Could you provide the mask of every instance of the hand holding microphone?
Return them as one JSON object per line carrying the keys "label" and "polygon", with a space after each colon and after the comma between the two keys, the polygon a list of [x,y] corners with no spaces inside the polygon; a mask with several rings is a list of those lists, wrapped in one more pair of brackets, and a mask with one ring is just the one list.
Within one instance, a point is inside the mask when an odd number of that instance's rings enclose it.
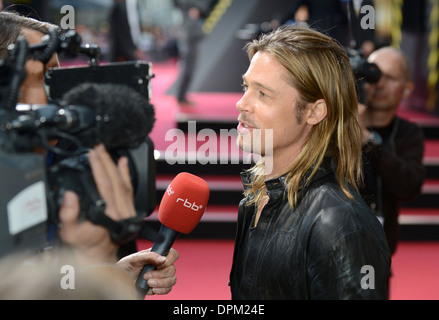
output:
{"label": "hand holding microphone", "polygon": [[[189,234],[197,225],[205,211],[209,199],[210,191],[206,181],[201,178],[186,172],[182,172],[176,176],[169,185],[162,198],[159,209],[158,216],[162,225],[159,232],[159,238],[154,244],[151,250],[163,256],[167,255],[179,233]],[[150,289],[144,277],[146,273],[155,269],[155,265],[145,265],[139,275],[136,282],[136,287],[140,293],[145,294]]]}

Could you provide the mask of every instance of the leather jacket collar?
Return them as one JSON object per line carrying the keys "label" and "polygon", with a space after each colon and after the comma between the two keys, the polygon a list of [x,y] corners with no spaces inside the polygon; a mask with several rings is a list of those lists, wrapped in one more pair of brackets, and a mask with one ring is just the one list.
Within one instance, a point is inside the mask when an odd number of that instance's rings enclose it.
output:
{"label": "leather jacket collar", "polygon": [[[279,177],[267,180],[265,182],[267,193],[271,200],[276,200],[283,195],[287,186],[287,173],[286,173]],[[310,182],[309,185],[311,185],[317,181],[328,175],[333,173],[334,171],[333,161],[326,157],[320,166],[315,173]],[[248,171],[240,172],[240,176],[243,184],[244,190],[249,189],[252,183],[253,179],[253,174]],[[307,173],[303,179],[301,184],[299,187],[299,194],[301,194],[302,190],[305,186],[306,177],[308,177],[312,171],[311,168]]]}

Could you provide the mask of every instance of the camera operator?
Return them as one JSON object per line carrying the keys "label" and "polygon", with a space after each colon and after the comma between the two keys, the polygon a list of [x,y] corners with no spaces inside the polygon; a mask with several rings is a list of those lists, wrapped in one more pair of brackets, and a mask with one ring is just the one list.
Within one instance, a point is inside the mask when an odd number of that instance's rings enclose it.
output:
{"label": "camera operator", "polygon": [[399,231],[398,216],[401,203],[412,199],[420,193],[424,179],[425,171],[422,161],[424,149],[424,138],[422,130],[418,125],[401,118],[397,114],[401,101],[409,96],[413,90],[413,84],[410,73],[408,61],[401,51],[390,47],[384,47],[373,52],[368,58],[368,62],[376,64],[381,71],[382,75],[376,83],[365,83],[366,103],[358,108],[362,127],[362,137],[363,149],[366,160],[365,178],[366,188],[363,192],[365,199],[381,219],[384,227],[391,253],[395,253],[399,237]]}
{"label": "camera operator", "polygon": [[[62,227],[59,233],[62,241],[72,247],[78,261],[83,264],[116,263],[118,247],[110,240],[109,230],[85,220],[80,222],[77,219],[80,209],[80,200],[74,192],[66,192],[59,212],[59,216]],[[122,219],[135,216],[132,187],[128,170],[127,159],[123,157],[119,159],[117,166],[103,146],[97,146],[89,152],[89,160],[93,175],[100,195],[106,203],[106,214],[115,220]],[[176,281],[174,263],[178,258],[178,253],[173,249],[165,259],[148,250],[125,257],[117,264],[136,278],[144,264],[155,264],[157,269],[144,276],[149,278],[148,284],[151,288],[147,294],[164,294],[169,293]],[[43,37],[53,25],[30,18],[12,12],[0,11],[0,60],[8,56],[7,46],[15,43],[20,36],[24,37],[29,45],[40,44]],[[26,77],[21,86],[18,102],[28,104],[47,104],[47,99],[44,88],[44,72],[50,68],[59,66],[58,56],[55,52],[46,64],[35,60],[27,60],[25,65]]]}

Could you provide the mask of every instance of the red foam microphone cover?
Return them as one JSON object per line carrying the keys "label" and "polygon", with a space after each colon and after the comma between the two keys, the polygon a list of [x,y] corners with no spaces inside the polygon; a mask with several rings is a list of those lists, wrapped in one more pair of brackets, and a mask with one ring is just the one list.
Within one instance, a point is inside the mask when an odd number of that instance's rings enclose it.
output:
{"label": "red foam microphone cover", "polygon": [[162,198],[159,208],[158,216],[161,223],[171,229],[180,233],[188,234],[196,227],[205,211],[209,199],[210,191],[207,182],[201,178],[192,174],[186,172],[182,172],[177,175],[168,186]]}

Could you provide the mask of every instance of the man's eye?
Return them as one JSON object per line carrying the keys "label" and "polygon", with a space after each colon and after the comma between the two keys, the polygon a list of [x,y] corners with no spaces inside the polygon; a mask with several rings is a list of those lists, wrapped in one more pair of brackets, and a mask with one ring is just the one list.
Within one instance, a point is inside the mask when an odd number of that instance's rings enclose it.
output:
{"label": "man's eye", "polygon": [[240,86],[242,87],[242,91],[245,92],[247,91],[248,87],[247,85],[243,84]]}

